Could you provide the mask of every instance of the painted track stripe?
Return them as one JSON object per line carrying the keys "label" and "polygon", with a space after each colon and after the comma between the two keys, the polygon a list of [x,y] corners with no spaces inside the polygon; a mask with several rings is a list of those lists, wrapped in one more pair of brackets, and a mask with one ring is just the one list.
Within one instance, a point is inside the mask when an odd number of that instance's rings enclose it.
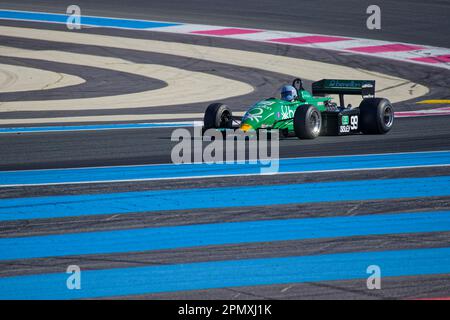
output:
{"label": "painted track stripe", "polygon": [[226,223],[135,229],[115,231],[88,232],[67,234],[0,239],[0,260],[12,260],[75,255],[104,254],[199,247],[203,246],[282,241],[375,235],[397,234],[404,233],[439,232],[450,231],[450,211],[390,214],[348,217],[314,218],[258,221]]}
{"label": "painted track stripe", "polygon": [[329,36],[301,36],[303,37],[284,38],[272,39],[268,41],[281,43],[296,44],[307,44],[324,43],[340,41],[351,40],[350,38],[339,37]]}
{"label": "painted track stripe", "polygon": [[221,36],[237,35],[246,34],[250,34],[262,32],[262,30],[251,29],[231,28],[223,28],[221,29],[195,31],[189,33],[196,34],[210,35]]}
{"label": "painted track stripe", "polygon": [[0,133],[25,133],[50,132],[73,131],[89,131],[106,130],[129,129],[138,129],[161,128],[169,128],[182,127],[193,126],[196,122],[169,122],[165,123],[140,123],[118,124],[92,125],[63,126],[56,126],[34,127],[22,127],[0,128]]}
{"label": "painted track stripe", "polygon": [[424,49],[424,47],[422,46],[413,45],[399,44],[386,44],[388,45],[371,46],[361,47],[357,47],[349,48],[348,50],[367,53],[374,53],[391,52],[408,51]]}
{"label": "painted track stripe", "polygon": [[[197,178],[240,175],[259,175],[266,166],[261,164],[237,163],[211,164],[201,163],[176,165],[172,164],[124,166],[106,167],[80,168],[38,170],[0,171],[0,186],[48,185],[53,184],[84,183],[112,182],[123,181],[168,179]],[[324,171],[376,169],[428,166],[450,165],[450,151],[382,154],[328,157],[288,158],[279,160],[279,173],[295,173]]]}
{"label": "painted track stripe", "polygon": [[429,298],[425,298],[413,299],[416,300],[432,300],[445,301],[443,300],[448,301],[450,301],[450,296],[448,297],[437,297]]}
{"label": "painted track stripe", "polygon": [[100,194],[3,199],[0,200],[0,221],[94,215],[113,214],[122,214],[138,212],[239,207],[291,204],[345,201],[350,201],[423,197],[444,196],[450,195],[450,176],[439,176],[438,177],[371,180],[363,180],[336,182],[327,182],[281,185],[269,185],[257,186],[164,190]]}
{"label": "painted track stripe", "polygon": [[396,117],[399,118],[406,118],[417,117],[436,116],[446,116],[450,115],[450,111],[435,111],[433,110],[432,112],[422,111],[413,111],[407,112],[409,111],[402,112],[398,114],[396,112]]}
{"label": "painted track stripe", "polygon": [[425,249],[337,254],[310,256],[258,259],[211,262],[102,270],[82,271],[82,290],[68,290],[66,286],[67,273],[60,273],[24,276],[0,278],[0,299],[66,299],[102,297],[177,291],[260,285],[358,279],[367,279],[366,269],[370,265],[379,265],[382,269],[383,277],[394,277],[420,275],[445,274],[450,273],[450,248],[437,248],[435,249]]}
{"label": "painted track stripe", "polygon": [[[420,104],[450,104],[450,100],[446,99],[435,99],[431,100],[423,100],[415,103]],[[447,108],[446,110],[448,110]]]}
{"label": "painted track stripe", "polygon": [[[441,107],[443,108],[430,109],[420,110],[395,112],[395,118],[410,117],[433,116],[444,115],[450,115],[450,108],[448,107]],[[437,104],[441,103],[447,100],[424,100],[426,101],[421,101],[417,103],[432,104]]]}
{"label": "painted track stripe", "polygon": [[[132,29],[144,29],[175,26],[179,25],[179,23],[171,23],[150,21],[142,20],[126,19],[86,16],[82,15],[79,24],[89,26],[108,27]],[[0,10],[0,19],[17,20],[22,20],[46,22],[57,23],[66,23],[69,16],[64,14],[62,14],[21,11],[5,10]]]}
{"label": "painted track stripe", "polygon": [[439,55],[441,56],[437,56],[423,57],[411,58],[411,60],[416,61],[429,63],[433,64],[438,63],[450,63],[450,55]]}

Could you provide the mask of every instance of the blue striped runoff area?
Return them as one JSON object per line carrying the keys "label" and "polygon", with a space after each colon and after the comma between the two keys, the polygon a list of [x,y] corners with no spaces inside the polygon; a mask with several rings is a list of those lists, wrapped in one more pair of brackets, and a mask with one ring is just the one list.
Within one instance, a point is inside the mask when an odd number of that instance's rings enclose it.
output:
{"label": "blue striped runoff area", "polygon": [[443,196],[450,196],[450,176],[437,176],[435,177],[387,179],[375,180],[359,180],[335,182],[325,182],[279,185],[243,186],[234,187],[158,190],[117,193],[56,196],[4,199],[0,199],[0,221],[92,215],[113,214],[123,214],[137,212],[202,209],[253,206],[279,205],[288,204],[367,200]]}
{"label": "blue striped runoff area", "polygon": [[[236,162],[218,164],[199,163],[189,164],[158,164],[127,166],[78,168],[38,170],[0,171],[0,187],[5,186],[39,185],[54,184],[87,183],[154,180],[163,179],[196,178],[226,176],[259,175],[266,165],[259,161],[255,163],[242,163]],[[389,154],[377,154],[342,156],[294,158],[279,159],[279,173],[300,173],[305,172],[328,171],[398,168],[433,166],[450,166],[450,151],[433,151],[431,152],[397,153]]]}
{"label": "blue striped runoff area", "polygon": [[239,244],[255,242],[264,242],[298,240],[357,236],[428,232],[439,232],[450,231],[450,211],[437,211],[431,212],[371,215],[365,216],[313,218],[258,221],[207,224],[108,231],[75,233],[71,234],[51,235],[0,239],[0,260],[9,260],[93,254],[103,254],[184,248],[218,245]]}
{"label": "blue striped runoff area", "polygon": [[81,290],[69,290],[66,285],[68,274],[58,273],[0,278],[0,299],[64,299],[87,298],[119,296],[190,290],[211,289],[216,288],[326,281],[361,279],[361,287],[365,288],[365,282],[368,276],[366,272],[368,265],[378,265],[381,269],[381,277],[409,276],[439,274],[450,274],[450,248],[424,249],[374,252],[349,253],[309,256],[296,256],[279,258],[252,259],[153,266],[81,271]]}

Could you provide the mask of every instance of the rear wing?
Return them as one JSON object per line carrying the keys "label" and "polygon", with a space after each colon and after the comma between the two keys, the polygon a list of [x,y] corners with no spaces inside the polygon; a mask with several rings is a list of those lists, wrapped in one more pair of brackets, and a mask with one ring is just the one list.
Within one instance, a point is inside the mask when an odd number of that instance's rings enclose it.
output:
{"label": "rear wing", "polygon": [[341,105],[344,106],[343,95],[360,95],[364,98],[371,98],[375,96],[375,80],[347,80],[327,79],[323,79],[312,84],[312,92],[314,96],[323,96],[329,94],[339,94],[340,100]]}

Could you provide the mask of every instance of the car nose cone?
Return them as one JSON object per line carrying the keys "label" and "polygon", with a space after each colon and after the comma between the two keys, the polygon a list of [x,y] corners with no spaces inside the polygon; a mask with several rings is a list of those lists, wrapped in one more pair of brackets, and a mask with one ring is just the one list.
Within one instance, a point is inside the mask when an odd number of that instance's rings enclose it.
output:
{"label": "car nose cone", "polygon": [[247,124],[243,124],[240,126],[240,130],[243,130],[241,131],[246,132],[253,129],[251,125]]}

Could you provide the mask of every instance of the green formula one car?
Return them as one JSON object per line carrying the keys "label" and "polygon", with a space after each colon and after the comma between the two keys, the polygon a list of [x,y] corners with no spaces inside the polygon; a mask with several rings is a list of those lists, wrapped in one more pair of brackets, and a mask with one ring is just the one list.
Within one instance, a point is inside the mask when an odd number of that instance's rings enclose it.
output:
{"label": "green formula one car", "polygon": [[[313,139],[321,135],[378,134],[385,134],[392,128],[394,120],[394,110],[390,101],[384,98],[375,98],[375,81],[369,80],[341,80],[323,79],[312,84],[312,94],[303,88],[302,79],[295,79],[291,86],[284,86],[281,99],[271,98],[260,101],[251,106],[243,117],[236,117],[232,115],[232,111],[226,104],[214,103],[208,106],[204,115],[204,125],[203,130],[216,129],[225,132],[229,129],[239,129],[245,132],[255,132],[257,135],[259,130],[264,129],[268,130],[277,129],[283,137],[295,136],[301,139]],[[358,107],[345,106],[344,95],[362,95],[362,100]],[[339,94],[339,105],[331,100],[333,99],[326,94]]]}

